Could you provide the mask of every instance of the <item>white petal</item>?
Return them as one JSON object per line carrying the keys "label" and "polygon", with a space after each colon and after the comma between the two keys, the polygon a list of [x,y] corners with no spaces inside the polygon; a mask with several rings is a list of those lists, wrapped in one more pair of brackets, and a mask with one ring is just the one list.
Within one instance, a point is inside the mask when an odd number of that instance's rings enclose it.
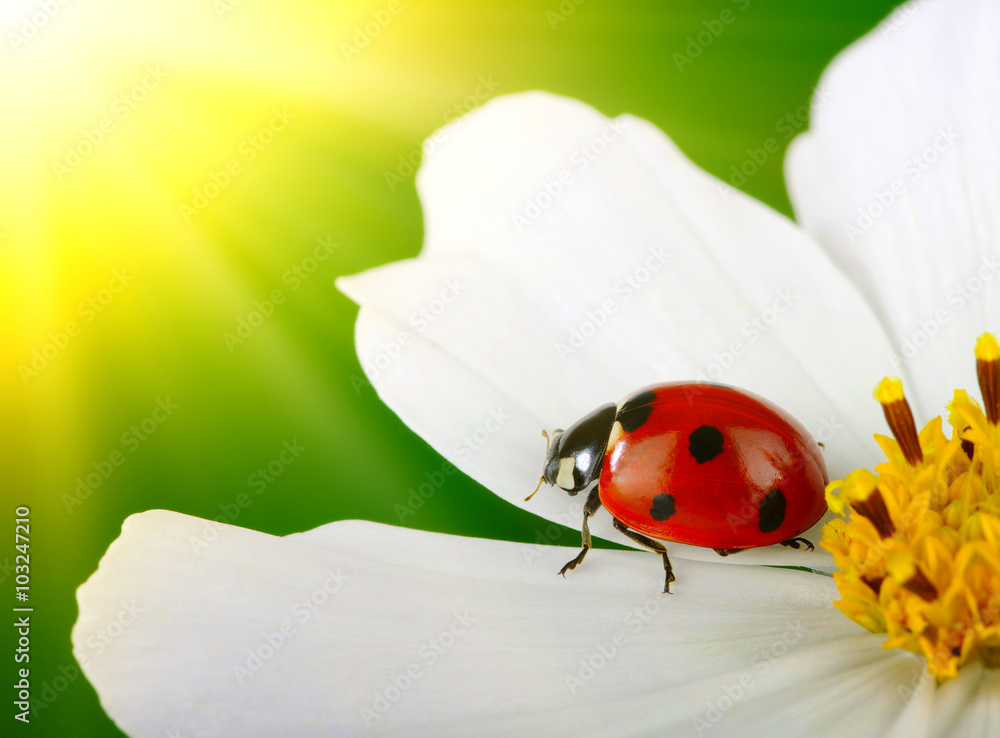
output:
{"label": "white petal", "polygon": [[909,679],[903,679],[899,686],[901,699],[906,699],[906,706],[894,724],[887,738],[924,738],[932,734],[931,721],[935,714],[935,707],[937,687],[934,678],[921,666],[914,670]]}
{"label": "white petal", "polygon": [[799,222],[822,243],[878,309],[899,356],[915,383],[906,389],[920,405],[918,413],[925,420],[941,412],[954,387],[976,388],[973,353],[975,337],[985,330],[1000,331],[1000,141],[995,125],[1000,109],[1000,6],[991,0],[919,1],[900,6],[881,26],[836,58],[823,75],[813,106],[810,130],[793,142],[786,164],[790,193]]}
{"label": "white petal", "polygon": [[[852,669],[883,675],[864,686],[868,724],[854,735],[878,735],[902,707],[894,689],[903,669],[913,667],[908,654],[882,652],[880,639],[866,634],[828,605],[836,593],[830,579],[797,571],[679,562],[674,596],[659,594],[662,571],[649,554],[597,550],[564,581],[553,573],[576,550],[453,537],[349,521],[284,539],[158,510],[130,517],[93,576],[78,591],[80,615],[73,632],[74,652],[111,718],[131,736],[195,735],[228,736],[403,734],[410,735],[502,735],[517,727],[543,735],[642,735],[671,726],[689,730],[712,702],[728,713],[712,735],[737,733],[744,709],[748,726],[771,730],[791,703],[803,725],[821,729],[834,707],[795,701],[799,689],[818,697],[862,686]],[[745,693],[730,714],[723,697],[742,679]]]}
{"label": "white petal", "polygon": [[935,735],[943,737],[956,735],[968,736],[990,736],[1000,734],[1000,672],[995,669],[984,669],[976,665],[971,667],[967,667],[959,677],[945,685],[939,692],[948,699],[952,719],[950,723],[946,721],[949,716],[946,709],[935,713]]}
{"label": "white petal", "polygon": [[956,678],[935,689],[933,678],[924,675],[919,688],[925,693],[925,701],[933,705],[929,711],[931,720],[926,729],[929,736],[948,738],[952,736],[985,736],[997,734],[1000,729],[1000,718],[997,714],[997,706],[1000,702],[1000,674],[995,670],[986,670],[976,663],[964,667]]}
{"label": "white petal", "polygon": [[754,688],[745,701],[733,710],[720,734],[727,736],[773,736],[782,734],[812,736],[884,736],[906,704],[898,696],[897,685],[917,668],[922,668],[921,661],[906,653],[879,650],[880,639],[869,634],[835,641],[790,656],[781,662],[781,670],[765,685],[770,688],[762,694]]}
{"label": "white petal", "polygon": [[899,698],[907,701],[906,707],[893,726],[888,738],[950,738],[954,736],[994,736],[1000,728],[1000,672],[984,669],[980,663],[975,662],[963,667],[958,676],[939,687],[922,666],[898,684]]}
{"label": "white petal", "polygon": [[[338,281],[338,286],[363,306],[357,328],[358,357],[383,400],[437,450],[503,498],[559,522],[578,526],[583,499],[548,502],[521,502],[538,480],[544,448],[538,431],[568,425],[595,407],[653,382],[698,378],[718,380],[757,392],[792,412],[826,445],[831,479],[880,458],[870,435],[885,428],[870,388],[889,370],[886,339],[858,293],[821,251],[788,220],[700,171],[655,127],[631,116],[610,120],[578,102],[539,93],[496,99],[444,131],[444,141],[429,149],[418,181],[427,220],[427,241],[423,256]],[[782,561],[809,565],[791,551],[747,552],[732,562]],[[531,220],[524,200],[545,201],[546,187],[563,192]],[[606,521],[597,523],[597,534],[625,542]],[[508,417],[498,431],[496,410]]]}

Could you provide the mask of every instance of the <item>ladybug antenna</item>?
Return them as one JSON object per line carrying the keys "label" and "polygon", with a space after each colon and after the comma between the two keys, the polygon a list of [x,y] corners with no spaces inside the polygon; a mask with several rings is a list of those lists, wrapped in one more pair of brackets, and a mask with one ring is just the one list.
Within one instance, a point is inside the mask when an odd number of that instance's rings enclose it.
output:
{"label": "ladybug antenna", "polygon": [[533,492],[527,496],[524,500],[526,502],[530,500],[537,492],[541,485],[544,480],[544,475],[539,480],[538,484]]}
{"label": "ladybug antenna", "polygon": [[[524,500],[526,502],[530,500],[537,492],[540,488],[541,484],[544,480],[544,475],[540,477],[538,484],[533,492],[527,496]],[[549,435],[546,430],[542,430],[541,433],[546,439],[546,450],[545,454],[547,456],[550,445],[550,439]]]}

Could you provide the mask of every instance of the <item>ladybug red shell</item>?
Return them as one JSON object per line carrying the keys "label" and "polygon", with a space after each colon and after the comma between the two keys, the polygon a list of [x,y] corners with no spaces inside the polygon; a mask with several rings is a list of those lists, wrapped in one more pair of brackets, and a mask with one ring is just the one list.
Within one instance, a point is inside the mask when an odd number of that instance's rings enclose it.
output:
{"label": "ladybug red shell", "polygon": [[824,492],[828,479],[821,449],[803,426],[781,408],[751,393],[721,384],[676,382],[655,385],[634,392],[617,405],[605,404],[565,430],[554,433],[547,451],[542,480],[574,495],[592,485],[584,510],[583,550],[559,572],[563,574],[582,562],[591,545],[587,521],[603,504],[613,516],[616,529],[662,556],[666,577],[665,593],[674,579],[666,548],[655,539],[713,548],[721,555],[778,543],[796,548],[812,543],[796,537],[814,525],[826,511]]}

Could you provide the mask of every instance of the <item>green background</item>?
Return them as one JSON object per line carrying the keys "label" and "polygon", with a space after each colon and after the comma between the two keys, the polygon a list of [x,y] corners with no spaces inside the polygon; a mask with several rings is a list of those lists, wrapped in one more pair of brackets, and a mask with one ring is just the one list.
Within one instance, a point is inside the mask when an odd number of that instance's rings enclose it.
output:
{"label": "green background", "polygon": [[[388,3],[245,0],[220,17],[211,0],[168,4],[68,3],[26,47],[13,50],[7,34],[39,7],[27,2],[3,19],[0,175],[0,303],[3,325],[0,562],[13,564],[13,508],[32,507],[32,676],[36,700],[73,661],[68,637],[77,613],[74,591],[91,573],[128,514],[161,507],[211,519],[247,492],[253,502],[232,522],[279,536],[349,517],[399,524],[394,508],[442,459],[353,378],[362,374],[352,346],[356,307],[333,288],[333,278],[419,253],[423,223],[412,176],[391,188],[386,178],[487,76],[500,94],[539,88],[579,98],[609,115],[630,112],[661,126],[700,166],[725,179],[771,136],[782,145],[741,188],[785,213],[791,213],[781,176],[787,115],[797,116],[829,59],[885,16],[895,3],[860,0],[826,3],[774,0],[528,2],[524,0],[399,0],[401,10],[360,53],[346,60],[341,45]],[[404,524],[431,531],[531,542],[549,523],[506,504],[460,474],[451,478]],[[4,699],[3,732],[45,735],[115,735],[91,687],[82,675],[47,702],[28,728],[13,720],[10,691]],[[70,175],[60,180],[52,167],[109,108],[109,103],[159,62],[170,74]],[[22,367],[58,332],[123,268],[133,278],[37,375],[24,378]],[[242,170],[189,224],[178,207],[234,157]],[[244,343],[228,349],[224,335],[277,287],[287,299]],[[296,116],[250,163],[236,145],[269,123],[272,108],[284,105]],[[283,276],[327,236],[340,246],[294,292]],[[125,460],[87,499],[67,510],[66,496],[116,449]],[[249,477],[295,439],[305,450],[259,495]],[[681,70],[674,56],[728,8],[736,19]],[[139,444],[121,438],[167,397],[179,408]],[[13,571],[0,570],[2,601],[13,603]],[[12,627],[2,627],[4,667],[13,666]],[[578,534],[567,532],[560,544],[575,545]]]}

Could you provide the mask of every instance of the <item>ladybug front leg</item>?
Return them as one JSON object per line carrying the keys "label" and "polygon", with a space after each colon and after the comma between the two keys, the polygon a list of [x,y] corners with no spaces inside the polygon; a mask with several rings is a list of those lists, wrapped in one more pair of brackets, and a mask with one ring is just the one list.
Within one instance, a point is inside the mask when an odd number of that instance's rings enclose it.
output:
{"label": "ladybug front leg", "polygon": [[622,522],[615,518],[613,521],[614,527],[631,539],[644,546],[661,555],[666,577],[663,593],[670,593],[669,584],[675,581],[675,577],[672,571],[672,566],[669,559],[666,548],[663,544],[656,541],[626,527]]}
{"label": "ladybug front leg", "polygon": [[601,506],[601,502],[597,485],[595,485],[589,494],[584,507],[584,516],[582,528],[582,550],[576,557],[565,565],[558,573],[565,577],[565,572],[572,570],[583,561],[588,551],[592,545],[588,522],[589,517],[593,516]]}

